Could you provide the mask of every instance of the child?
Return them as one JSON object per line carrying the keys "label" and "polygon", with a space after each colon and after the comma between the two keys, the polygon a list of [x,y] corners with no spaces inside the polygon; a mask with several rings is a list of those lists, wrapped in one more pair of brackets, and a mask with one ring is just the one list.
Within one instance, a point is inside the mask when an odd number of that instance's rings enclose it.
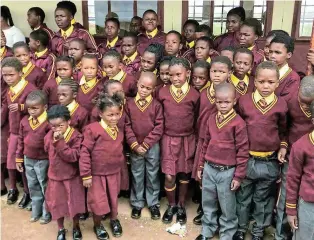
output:
{"label": "child", "polygon": [[73,58],[74,59],[74,63],[75,65],[73,71],[73,77],[75,81],[79,82],[83,75],[81,70],[82,66],[82,61],[81,63],[82,58],[86,52],[86,44],[84,40],[77,38],[75,39],[74,39],[69,43],[68,56]]}
{"label": "child", "polygon": [[234,55],[234,51],[235,53],[236,48],[232,46],[228,46],[228,47],[223,48],[220,53],[221,56],[225,56],[229,58],[232,63],[233,63]]}
{"label": "child", "polygon": [[142,56],[145,50],[150,44],[154,43],[158,43],[162,45],[166,44],[165,43],[165,38],[166,34],[159,30],[158,29],[158,16],[157,14],[154,10],[151,9],[147,10],[143,13],[143,25],[145,32],[139,34],[138,39],[139,37],[139,43],[138,50],[141,56]]}
{"label": "child", "polygon": [[[142,72],[137,84],[138,92],[135,98],[128,101],[126,105],[127,119],[125,133],[126,131],[126,139],[128,144],[132,150],[131,157],[131,170],[133,177],[130,201],[131,201],[132,209],[131,217],[137,219],[141,217],[141,211],[144,206],[146,201],[151,214],[151,218],[155,220],[160,219],[159,202],[159,193],[160,187],[158,171],[159,171],[159,164],[160,152],[159,141],[163,133],[164,121],[162,105],[155,99],[152,96],[152,92],[154,91],[157,81],[156,75],[150,72]],[[145,171],[147,180],[145,187],[144,185]],[[144,198],[144,189],[146,193],[146,198]]]}
{"label": "child", "polygon": [[174,57],[169,56],[165,56],[161,61],[160,65],[159,66],[159,78],[157,81],[157,83],[162,83],[155,87],[155,89],[153,93],[153,97],[154,97],[157,99],[159,99],[159,92],[162,88],[172,84],[171,83],[170,80],[169,67],[171,60]]}
{"label": "child", "polygon": [[196,28],[195,36],[197,40],[199,38],[205,36],[206,36],[212,39],[213,37],[212,29],[210,28],[211,27],[205,24],[202,24],[200,25]]}
{"label": "child", "polygon": [[57,56],[66,55],[68,51],[69,43],[72,39],[78,38],[84,40],[86,43],[87,48],[87,52],[91,52],[94,53],[98,51],[94,38],[90,34],[89,32],[84,29],[80,28],[74,27],[71,22],[73,19],[73,15],[70,8],[66,5],[65,5],[59,3],[65,3],[69,1],[63,1],[58,3],[57,7],[55,11],[55,19],[57,26],[61,29],[57,32],[56,32],[51,42],[51,49],[53,53]]}
{"label": "child", "polygon": [[74,18],[77,11],[76,5],[72,2],[68,0],[66,1],[61,1],[57,3],[57,8],[68,9],[73,17],[71,21],[71,25],[78,29],[85,29],[83,25],[75,20],[75,18]]}
{"label": "child", "polygon": [[134,16],[131,20],[130,27],[129,29],[130,33],[135,33],[133,34],[137,35],[142,32],[142,18],[138,16]]}
{"label": "child", "polygon": [[70,118],[71,118],[70,113],[65,106],[55,105],[50,108],[48,112],[48,119],[51,129],[44,139],[45,151],[48,152],[49,160],[48,178],[49,178],[45,196],[46,196],[47,209],[51,214],[53,220],[57,220],[58,228],[57,240],[65,240],[66,230],[64,227],[64,217],[69,217],[73,219],[73,239],[82,239],[82,236],[79,224],[79,214],[84,212],[84,188],[80,178],[78,165],[80,153],[80,147],[83,139],[81,134],[73,128],[69,126]]}
{"label": "child", "polygon": [[202,37],[196,40],[195,49],[195,56],[197,60],[203,60],[209,62],[207,63],[211,63],[212,59],[213,58],[219,56],[219,53],[214,50],[213,47],[213,42],[210,38],[206,37]]}
{"label": "child", "polygon": [[[4,59],[1,63],[1,71],[3,79],[9,87],[6,101],[6,105],[1,107],[7,110],[9,125],[9,132],[10,134],[8,143],[7,167],[9,174],[10,189],[7,198],[7,204],[14,204],[18,199],[19,193],[16,186],[16,163],[15,163],[20,121],[26,115],[25,106],[26,97],[27,97],[29,93],[36,89],[34,85],[25,80],[22,76],[23,75],[22,70],[23,67],[19,60],[14,57],[9,57]],[[26,208],[30,201],[29,192],[27,186],[27,182],[25,174],[22,174],[24,187],[24,195],[19,205],[20,208]],[[5,119],[6,116],[0,116]]]}
{"label": "child", "polygon": [[272,213],[275,205],[275,200],[272,194],[279,175],[279,162],[284,162],[285,151],[282,149],[287,147],[286,138],[286,125],[287,103],[282,99],[277,97],[274,93],[279,84],[279,70],[274,62],[265,61],[256,68],[255,85],[256,89],[254,93],[242,96],[239,100],[239,113],[247,125],[250,146],[249,149],[250,158],[249,159],[246,177],[242,182],[239,190],[237,193],[237,202],[238,230],[233,239],[244,239],[245,232],[247,231],[249,223],[249,214],[251,210],[251,204],[253,201],[253,218],[255,222],[252,229],[252,239],[257,240],[262,240],[265,228],[271,224]]}
{"label": "child", "polygon": [[50,129],[47,119],[47,99],[45,93],[39,90],[34,90],[26,97],[26,106],[30,116],[25,116],[21,121],[20,125],[16,155],[16,167],[18,171],[27,173],[26,174],[29,190],[32,201],[32,213],[30,222],[35,222],[39,220],[41,224],[48,224],[51,220],[51,215],[46,211],[45,202],[45,193],[48,179],[47,175],[49,163],[48,156],[44,148],[44,138]]}
{"label": "child", "polygon": [[118,35],[119,35],[120,29],[120,23],[118,19],[116,18],[109,18],[105,20],[105,35],[106,37],[103,42],[98,47],[98,51],[100,55],[100,58],[103,58],[102,57],[108,50],[113,49],[120,53],[121,52],[121,48],[122,42]]}
{"label": "child", "polygon": [[121,82],[122,83],[125,94],[128,97],[132,97],[136,95],[136,80],[134,76],[127,73],[123,70],[122,58],[120,54],[117,51],[113,50],[109,50],[103,57],[102,62],[103,70],[106,74],[107,78],[104,80],[106,81],[109,79],[117,80]]}
{"label": "child", "polygon": [[184,37],[186,41],[185,46],[186,50],[193,48],[194,48],[195,44],[196,35],[195,37],[196,30],[199,25],[199,24],[196,20],[192,19],[189,19],[184,23],[183,28]]}
{"label": "child", "polygon": [[274,62],[275,62],[279,69],[280,77],[280,83],[278,87],[275,91],[275,94],[282,97],[283,99],[288,100],[291,96],[292,92],[294,92],[298,87],[300,82],[300,78],[298,74],[293,70],[289,66],[288,61],[292,56],[294,49],[294,42],[292,38],[287,35],[279,35],[274,37],[270,44],[269,53],[269,59]]}
{"label": "child", "polygon": [[210,81],[209,80],[209,70],[210,66],[206,61],[202,60],[198,60],[193,66],[192,71],[192,81],[193,85],[197,91],[198,90],[201,94],[202,91],[211,85]]}
{"label": "child", "polygon": [[215,100],[218,113],[210,116],[207,123],[206,134],[202,149],[198,170],[198,178],[202,180],[202,204],[204,214],[202,220],[202,234],[197,237],[196,240],[213,239],[218,228],[217,217],[218,206],[219,204],[222,212],[219,218],[220,227],[219,228],[219,239],[231,239],[237,230],[236,199],[236,191],[240,186],[241,181],[246,177],[246,168],[249,155],[249,145],[246,124],[233,108],[236,102],[235,88],[229,83],[222,83],[216,87]]}
{"label": "child", "polygon": [[47,77],[43,70],[32,63],[31,59],[31,55],[29,47],[26,43],[22,42],[18,42],[13,45],[13,49],[14,57],[16,57],[21,63],[23,67],[22,71],[23,73],[23,78],[37,87],[37,88],[42,89],[47,79]]}
{"label": "child", "polygon": [[242,24],[246,17],[245,11],[243,7],[236,7],[232,9],[227,13],[227,18],[226,25],[227,33],[225,33],[219,36],[214,39],[214,49],[219,52],[226,47],[231,46],[236,46],[240,43],[239,42],[237,38],[237,35]]}
{"label": "child", "polygon": [[120,188],[120,171],[124,161],[123,148],[123,144],[124,136],[123,131],[118,130],[117,125],[121,115],[122,105],[122,100],[117,94],[112,97],[103,96],[97,100],[97,105],[100,111],[101,121],[93,123],[85,127],[84,136],[84,140],[81,147],[80,166],[80,172],[83,179],[83,185],[88,188],[88,206],[93,213],[94,227],[94,231],[98,239],[109,239],[109,235],[101,223],[102,216],[110,212],[110,224],[112,231],[114,237],[120,237],[123,231],[120,222],[117,218],[118,212],[118,195]]}
{"label": "child", "polygon": [[6,38],[2,30],[1,31],[1,41],[0,58],[1,62],[4,58],[13,56],[13,51],[12,53],[11,47],[10,49],[7,45],[6,47]]}
{"label": "child", "polygon": [[44,22],[45,18],[45,12],[39,7],[33,7],[29,9],[27,13],[27,20],[29,25],[33,31],[35,31],[41,29],[47,33],[49,40],[52,40],[52,38],[54,34],[54,32],[49,28],[47,26]]}
{"label": "child", "polygon": [[289,35],[286,31],[282,30],[271,30],[267,35],[265,41],[264,49],[265,61],[269,61],[270,60],[269,57],[269,47],[273,38],[277,36],[278,35],[285,35],[289,36]]}
{"label": "child", "polygon": [[[287,177],[287,192],[286,211],[289,223],[294,232],[295,239],[313,239],[314,230],[313,226],[314,218],[313,220],[314,212],[314,200],[312,184],[314,180],[313,172],[314,160],[314,129],[299,139],[293,146],[291,152],[290,164]],[[310,108],[311,110],[311,117],[312,125],[314,122],[314,103],[313,101]]]}
{"label": "child", "polygon": [[[187,218],[185,207],[185,201],[188,189],[189,177],[193,167],[193,161],[195,149],[195,135],[194,128],[199,106],[199,93],[189,85],[188,80],[190,77],[190,66],[187,60],[183,58],[173,58],[170,63],[170,73],[171,85],[161,89],[159,95],[159,99],[164,109],[164,117],[165,121],[164,134],[161,141],[161,152],[162,157],[161,164],[163,173],[166,174],[165,179],[165,188],[169,204],[167,209],[164,214],[162,219],[164,223],[171,223],[174,215],[177,214],[177,222],[184,224]],[[177,205],[176,198],[176,179],[180,181],[179,194],[179,200]]]}
{"label": "child", "polygon": [[[154,44],[151,44],[147,47],[141,57],[141,64],[140,71],[148,71],[152,72],[157,75],[158,71],[158,67],[161,59],[163,55],[164,47],[163,45],[156,43],[152,43]],[[140,72],[136,78],[137,78],[138,80]]]}
{"label": "child", "polygon": [[138,72],[139,72],[140,66],[141,58],[137,50],[138,40],[138,36],[133,33],[128,33],[123,37],[122,42],[122,46],[121,51],[123,54],[123,62],[125,66],[125,72],[134,75]]}
{"label": "child", "polygon": [[66,56],[61,56],[56,59],[56,70],[57,76],[54,78],[49,79],[45,84],[43,88],[43,90],[47,96],[48,100],[48,108],[59,103],[58,100],[57,92],[57,88],[61,81],[61,80],[70,78],[72,77],[73,69],[73,59],[70,58]]}
{"label": "child", "polygon": [[59,101],[60,104],[67,107],[70,113],[71,117],[70,126],[74,128],[80,132],[83,132],[83,128],[87,125],[89,118],[87,110],[81,106],[81,105],[76,102],[76,98],[78,93],[79,86],[77,82],[76,82],[71,79],[63,79],[58,86],[57,94]]}
{"label": "child", "polygon": [[30,33],[30,38],[29,46],[31,51],[33,52],[31,56],[33,64],[42,69],[46,74],[46,79],[50,79],[54,77],[56,72],[56,68],[55,64],[56,58],[54,54],[50,52],[49,48],[49,35],[43,29],[39,29],[34,31]]}
{"label": "child", "polygon": [[239,42],[241,47],[245,47],[252,51],[254,56],[254,62],[252,68],[251,75],[254,76],[256,67],[263,61],[264,61],[264,54],[262,50],[258,48],[256,43],[257,39],[263,35],[262,26],[260,21],[254,18],[247,18],[243,23],[240,28],[239,35]]}
{"label": "child", "polygon": [[101,91],[103,82],[99,77],[97,74],[98,72],[98,60],[96,55],[92,54],[85,54],[82,58],[82,71],[83,75],[79,83],[80,87],[78,91],[77,98],[77,102],[89,112],[91,112],[94,105],[93,101],[95,97],[97,97],[98,93]]}

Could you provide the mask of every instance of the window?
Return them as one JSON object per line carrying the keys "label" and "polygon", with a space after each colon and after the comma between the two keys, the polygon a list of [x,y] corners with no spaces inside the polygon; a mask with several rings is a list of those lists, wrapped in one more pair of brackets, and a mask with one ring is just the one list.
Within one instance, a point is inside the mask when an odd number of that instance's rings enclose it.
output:
{"label": "window", "polygon": [[293,23],[292,28],[292,32],[291,36],[293,36],[297,39],[303,40],[307,40],[311,37],[314,14],[314,2],[310,0],[303,0],[301,1],[296,1],[295,4],[293,20],[294,25]]}
{"label": "window", "polygon": [[210,1],[196,0],[189,0],[188,3],[188,19],[193,19],[197,20],[200,24],[204,24],[208,23],[210,11]]}
{"label": "window", "polygon": [[263,22],[261,23],[265,23],[264,22],[266,10],[266,0],[254,0],[253,11],[253,18],[255,18]]}

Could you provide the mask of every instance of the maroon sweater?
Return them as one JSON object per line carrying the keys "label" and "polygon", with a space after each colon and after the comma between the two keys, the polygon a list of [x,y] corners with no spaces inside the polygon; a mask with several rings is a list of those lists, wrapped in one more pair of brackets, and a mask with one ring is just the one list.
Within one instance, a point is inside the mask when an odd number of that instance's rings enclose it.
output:
{"label": "maroon sweater", "polygon": [[202,156],[200,157],[199,170],[201,170],[204,166],[204,162],[207,161],[214,164],[226,166],[237,166],[234,175],[234,179],[240,181],[245,178],[246,174],[246,169],[247,163],[249,156],[249,147],[247,130],[246,125],[242,118],[234,112],[224,119],[222,123],[218,123],[217,118],[218,114],[214,114],[209,117],[205,131],[206,132],[204,141],[202,149]]}
{"label": "maroon sweater", "polygon": [[102,90],[103,86],[103,80],[97,80],[98,82],[92,88],[88,89],[89,90],[84,89],[84,85],[79,86],[79,90],[77,96],[77,102],[89,112],[91,112],[95,104],[93,103],[94,99],[98,96],[98,93]]}
{"label": "maroon sweater", "polygon": [[51,41],[55,33],[49,28],[48,29],[47,25],[44,23],[40,25],[39,29],[41,29],[45,31],[49,36],[50,40]]}
{"label": "maroon sweater", "polygon": [[45,151],[48,152],[49,160],[49,164],[48,175],[49,179],[57,181],[62,181],[66,180],[71,179],[79,175],[79,169],[78,164],[80,153],[80,148],[82,141],[83,137],[79,132],[72,128],[68,135],[63,139],[57,140],[59,141],[54,141],[53,136],[53,132],[51,131],[46,135],[44,139],[45,147]]}
{"label": "maroon sweater", "polygon": [[138,41],[139,43],[138,48],[138,52],[141,54],[139,55],[143,55],[143,54],[145,50],[150,44],[154,43],[158,43],[164,46],[165,45],[165,41],[166,35],[164,32],[158,30],[157,34],[153,37],[155,38],[148,38],[148,37],[145,32],[138,35]]}
{"label": "maroon sweater", "polygon": [[314,140],[310,134],[305,135],[298,140],[292,147],[287,178],[286,189],[287,187],[286,200],[286,212],[288,215],[297,216],[297,203],[300,196],[304,201],[314,203]]}
{"label": "maroon sweater", "polygon": [[132,149],[137,149],[141,145],[147,149],[147,150],[157,143],[158,143],[163,133],[164,123],[164,119],[162,106],[157,100],[153,98],[151,102],[147,103],[145,107],[141,107],[134,98],[129,100],[126,105],[125,109],[127,114],[126,121],[125,133],[127,142]]}
{"label": "maroon sweater", "polygon": [[[137,82],[136,77],[130,74],[125,72],[121,79],[119,80],[122,84],[124,92],[126,97],[135,97],[137,92]],[[104,77],[104,82],[108,81],[109,79],[107,76],[105,79]]]}
{"label": "maroon sweater", "polygon": [[117,42],[116,42],[115,46],[111,48],[107,47],[107,38],[104,38],[103,42],[102,43],[98,45],[98,50],[100,60],[101,59],[105,53],[109,51],[110,50],[115,50],[120,53],[121,53],[122,41],[123,40],[119,37]]}
{"label": "maroon sweater", "polygon": [[298,90],[300,82],[300,78],[298,74],[293,70],[290,68],[286,75],[281,78],[280,81],[279,85],[275,91],[276,96],[280,96],[287,101],[290,99],[292,93]]}
{"label": "maroon sweater", "polygon": [[13,52],[12,52],[11,48],[10,48],[6,46],[5,45],[5,49],[2,55],[0,55],[0,58],[1,62],[4,58],[8,57],[12,57],[13,56]]}
{"label": "maroon sweater", "polygon": [[252,50],[253,56],[254,56],[254,60],[251,72],[252,77],[253,76],[255,76],[256,69],[259,64],[264,61],[264,53],[262,49],[259,49],[257,45],[255,44]]}
{"label": "maroon sweater", "polygon": [[44,71],[40,68],[35,65],[32,65],[29,70],[25,73],[23,75],[24,79],[36,86],[38,89],[42,89],[47,80],[47,77]]}
{"label": "maroon sweater", "polygon": [[83,132],[84,127],[88,124],[89,120],[89,114],[87,110],[83,107],[79,105],[78,104],[78,108],[72,113],[71,114],[71,119],[70,126],[76,129],[80,132]]}
{"label": "maroon sweater", "polygon": [[159,99],[163,107],[164,111],[164,120],[165,122],[164,133],[169,136],[180,137],[184,136],[188,136],[195,133],[195,125],[199,110],[199,92],[193,88],[189,86],[189,89],[184,98],[179,102],[175,100],[171,93],[171,85],[161,88],[159,95]]}
{"label": "maroon sweater", "polygon": [[124,135],[122,131],[118,131],[117,139],[115,140],[109,136],[109,135],[100,124],[99,122],[95,122],[85,127],[84,134],[84,140],[82,144],[80,158],[80,175],[84,178],[89,177],[94,175],[101,176],[114,174],[120,172],[121,167],[124,160],[123,149],[123,145]]}
{"label": "maroon sweater", "polygon": [[[276,97],[277,100],[269,110],[263,113],[257,108],[257,104],[253,99],[253,94],[254,93],[242,96],[239,100],[239,113],[247,125],[249,142],[250,144],[250,151],[262,152],[266,152],[277,151],[280,147],[282,142],[287,142],[286,137],[287,132],[286,129],[287,125],[286,116],[288,110],[286,102],[282,99]],[[286,147],[288,145],[282,145],[282,147]]]}
{"label": "maroon sweater", "polygon": [[214,41],[214,49],[220,52],[225,48],[229,46],[238,46],[239,44],[238,39],[237,41],[236,33],[226,33],[221,35],[220,35],[215,38]]}
{"label": "maroon sweater", "polygon": [[56,59],[55,55],[48,50],[43,56],[38,57],[34,54],[31,56],[33,64],[42,69],[46,74],[46,78],[49,79],[55,77],[56,71],[56,65],[55,63]]}
{"label": "maroon sweater", "polygon": [[124,71],[131,75],[134,75],[139,72],[141,64],[141,58],[139,54],[138,54],[134,60],[134,61],[130,63],[124,67]]}
{"label": "maroon sweater", "polygon": [[48,153],[44,149],[44,138],[50,129],[49,124],[47,120],[44,122],[35,126],[32,123],[32,126],[29,119],[27,114],[22,120],[20,124],[18,143],[16,154],[17,161],[23,162],[24,158],[24,155],[34,160],[48,160]]}
{"label": "maroon sweater", "polygon": [[59,102],[57,94],[58,85],[59,85],[56,80],[56,78],[50,78],[45,84],[43,88],[43,90],[47,96],[48,100],[48,106],[51,107],[51,106],[59,104]]}
{"label": "maroon sweater", "polygon": [[[246,94],[250,94],[254,92],[255,88],[254,82],[254,78],[253,76],[249,76],[249,84],[243,92],[242,88],[241,90],[238,85],[236,86],[234,86],[236,91],[236,98],[237,100],[242,96]],[[231,84],[234,84],[232,83],[234,82],[230,81]]]}

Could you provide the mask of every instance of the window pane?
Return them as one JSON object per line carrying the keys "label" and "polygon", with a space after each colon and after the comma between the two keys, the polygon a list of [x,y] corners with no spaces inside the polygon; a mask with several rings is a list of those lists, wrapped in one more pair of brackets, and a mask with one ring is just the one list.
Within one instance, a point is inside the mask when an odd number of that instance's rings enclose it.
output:
{"label": "window pane", "polygon": [[120,24],[120,28],[128,31],[130,22],[133,16],[133,1],[111,1],[111,12],[113,12],[117,14],[119,18]]}
{"label": "window pane", "polygon": [[206,0],[189,0],[188,17],[189,19],[193,19],[197,20],[200,24],[208,23],[209,19],[210,5],[210,1]]}
{"label": "window pane", "polygon": [[300,21],[299,36],[306,37],[310,37],[312,32],[312,28],[314,12],[314,2],[312,1],[308,1],[302,0],[301,7]]}
{"label": "window pane", "polygon": [[[143,14],[146,10],[151,9],[155,11],[156,13],[157,11],[157,1],[137,1],[137,15],[141,17],[142,17]],[[133,10],[133,7],[132,8]]]}
{"label": "window pane", "polygon": [[88,0],[88,10],[89,32],[92,34],[101,34],[103,33],[105,17],[107,15],[108,11],[108,1],[102,1],[92,0]]}

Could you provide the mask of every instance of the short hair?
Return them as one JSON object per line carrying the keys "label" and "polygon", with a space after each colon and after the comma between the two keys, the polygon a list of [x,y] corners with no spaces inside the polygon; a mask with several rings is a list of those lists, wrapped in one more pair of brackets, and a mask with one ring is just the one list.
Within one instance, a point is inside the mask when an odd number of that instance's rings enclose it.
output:
{"label": "short hair", "polygon": [[7,22],[9,22],[9,26],[14,26],[14,24],[12,16],[10,10],[7,6],[1,6],[1,17]]}
{"label": "short hair", "polygon": [[179,65],[183,66],[186,70],[191,70],[190,62],[186,59],[181,57],[173,57],[170,62],[170,66],[169,64],[170,68],[172,66]]}
{"label": "short hair", "polygon": [[259,37],[263,35],[262,26],[261,22],[258,19],[254,18],[248,18],[243,22],[242,26],[248,26],[252,28],[253,28],[255,35],[259,36]]}
{"label": "short hair", "polygon": [[142,18],[138,16],[133,16],[131,20],[132,22],[133,19],[136,20],[142,21]]}
{"label": "short hair", "polygon": [[115,84],[119,84],[122,85],[122,84],[121,82],[117,80],[110,79],[108,80],[104,83],[102,92],[105,94],[108,94],[109,92],[109,90],[108,90],[110,86],[111,85]]}
{"label": "short hair", "polygon": [[66,86],[70,87],[73,93],[78,93],[79,87],[78,83],[72,79],[68,78],[69,79],[63,79],[59,84],[59,86]]}
{"label": "short hair", "polygon": [[286,31],[282,30],[271,30],[270,33],[269,31],[266,37],[266,38],[273,37],[274,37],[279,34],[281,35],[281,34],[286,35],[290,36],[289,35]]}
{"label": "short hair", "polygon": [[97,55],[91,53],[87,53],[83,55],[81,60],[85,59],[89,59],[97,61],[96,62],[98,67],[98,59]]}
{"label": "short hair", "polygon": [[41,29],[37,29],[39,30],[36,30],[30,33],[30,38],[34,39],[35,41],[39,41],[43,47],[47,47],[49,45],[50,39],[49,35],[48,34],[45,30]]}
{"label": "short hair", "polygon": [[7,67],[11,67],[15,69],[18,72],[22,72],[23,67],[21,63],[17,58],[13,57],[6,57],[8,58],[4,58],[1,62],[1,68]]}
{"label": "short hair", "polygon": [[228,47],[224,47],[221,51],[229,51],[233,53],[235,53],[235,52],[237,48],[234,46],[226,46]]}
{"label": "short hair", "polygon": [[234,51],[233,60],[235,60],[236,54],[239,53],[243,53],[251,56],[252,61],[250,62],[253,63],[254,61],[254,56],[252,51],[246,48],[242,47],[241,47],[239,48],[238,48]]}
{"label": "short hair", "polygon": [[73,2],[69,1],[59,1],[61,2],[57,3],[57,8],[64,9],[68,10],[72,15],[74,17],[77,11],[76,5]]}
{"label": "short hair", "polygon": [[145,15],[149,13],[151,13],[155,15],[156,15],[157,19],[158,17],[158,16],[156,12],[152,9],[150,9],[146,10],[143,14],[143,19]]}
{"label": "short hair", "polygon": [[183,29],[189,24],[194,26],[195,28],[196,29],[199,25],[198,21],[197,21],[193,19],[190,19],[186,20],[183,26]]}
{"label": "short hair", "polygon": [[57,57],[56,62],[56,63],[61,62],[66,62],[70,63],[70,64],[72,67],[72,69],[75,65],[74,59],[71,57],[63,55],[64,56],[61,56]]}
{"label": "short hair", "polygon": [[299,89],[299,91],[303,97],[310,98],[314,99],[314,76],[312,75],[308,75],[310,76],[305,76],[301,81]]}
{"label": "short hair", "polygon": [[294,41],[290,36],[282,34],[278,34],[272,39],[271,44],[274,43],[279,43],[284,44],[284,45],[287,50],[287,52],[293,53],[294,51]]}
{"label": "short hair", "polygon": [[230,59],[228,57],[224,56],[218,56],[214,58],[213,58],[211,62],[211,66],[215,63],[221,63],[227,65],[229,71],[233,70],[232,69],[232,63]]}
{"label": "short hair", "polygon": [[77,38],[74,39],[69,42],[72,43],[70,42],[75,42],[79,43],[80,46],[84,48],[82,49],[85,50],[87,49],[87,47],[86,43],[83,39]]}
{"label": "short hair", "polygon": [[177,31],[173,30],[172,30],[170,31],[166,34],[167,36],[171,34],[173,34],[177,36],[181,44],[183,41],[182,35]]}
{"label": "short hair", "polygon": [[124,38],[128,38],[126,37],[131,38],[136,42],[137,45],[138,41],[138,37],[136,33],[130,32],[126,32],[126,34],[122,37]]}
{"label": "short hair", "polygon": [[240,17],[241,21],[245,21],[246,17],[245,10],[244,8],[240,6],[241,7],[236,7],[232,9],[227,13],[227,17],[232,15],[236,15]]}
{"label": "short hair", "polygon": [[48,104],[47,103],[47,97],[45,93],[41,90],[33,90],[35,91],[30,92],[27,97],[26,99],[26,103],[28,101],[37,101],[44,105]]}
{"label": "short hair", "polygon": [[30,52],[30,48],[29,48],[28,44],[22,41],[21,41],[14,43],[14,44],[12,48],[13,53],[15,53],[16,49],[20,48],[24,48],[26,51]]}
{"label": "short hair", "polygon": [[112,18],[107,18],[105,21],[105,26],[108,22],[112,22],[116,24],[119,30],[120,28],[120,21],[116,18],[110,17]]}
{"label": "short hair", "polygon": [[156,58],[156,65],[158,65],[163,56],[164,50],[164,46],[158,43],[151,43],[145,50],[144,52],[149,52],[154,54]]}
{"label": "short hair", "polygon": [[197,42],[202,41],[206,42],[211,50],[212,49],[214,48],[214,42],[210,37],[206,36],[203,36],[199,38],[196,40],[195,46]]}
{"label": "short hair", "polygon": [[28,12],[34,12],[36,16],[40,16],[41,23],[44,23],[45,17],[45,13],[42,8],[38,7],[33,7],[29,9]]}
{"label": "short hair", "polygon": [[211,27],[205,24],[203,24],[199,25],[196,29],[196,32],[205,32],[206,36],[212,38],[213,36],[212,30]]}
{"label": "short hair", "polygon": [[229,90],[233,92],[232,93],[235,95],[236,94],[235,90],[235,86],[234,88],[233,84],[227,82],[223,82],[221,83],[216,86],[215,87],[215,92],[217,93],[221,92],[225,92]]}
{"label": "short hair", "polygon": [[203,60],[198,60],[193,64],[192,69],[194,70],[196,68],[202,68],[207,70],[207,72],[209,72],[210,66],[210,65],[207,61]]}
{"label": "short hair", "polygon": [[107,109],[105,108],[117,106],[117,108],[118,106],[121,110],[124,99],[118,94],[114,94],[113,96],[109,96],[106,94],[102,93],[100,93],[96,103],[96,105],[101,112],[103,112]]}
{"label": "short hair", "polygon": [[161,59],[160,66],[165,65],[170,65],[171,59],[172,61],[173,56],[165,56]]}
{"label": "short hair", "polygon": [[105,59],[107,57],[111,57],[115,58],[120,62],[122,62],[122,58],[121,54],[114,49],[111,49],[104,54],[102,59]]}
{"label": "short hair", "polygon": [[66,106],[58,105],[54,105],[48,110],[47,115],[48,121],[52,120],[53,119],[61,118],[66,121],[69,121],[71,118],[70,112]]}
{"label": "short hair", "polygon": [[256,71],[255,77],[256,76],[257,76],[260,70],[267,69],[276,71],[277,78],[279,79],[280,75],[279,70],[277,66],[274,62],[270,61],[265,61],[261,63],[257,66]]}
{"label": "short hair", "polygon": [[312,101],[310,105],[311,118],[314,118],[314,101]]}

